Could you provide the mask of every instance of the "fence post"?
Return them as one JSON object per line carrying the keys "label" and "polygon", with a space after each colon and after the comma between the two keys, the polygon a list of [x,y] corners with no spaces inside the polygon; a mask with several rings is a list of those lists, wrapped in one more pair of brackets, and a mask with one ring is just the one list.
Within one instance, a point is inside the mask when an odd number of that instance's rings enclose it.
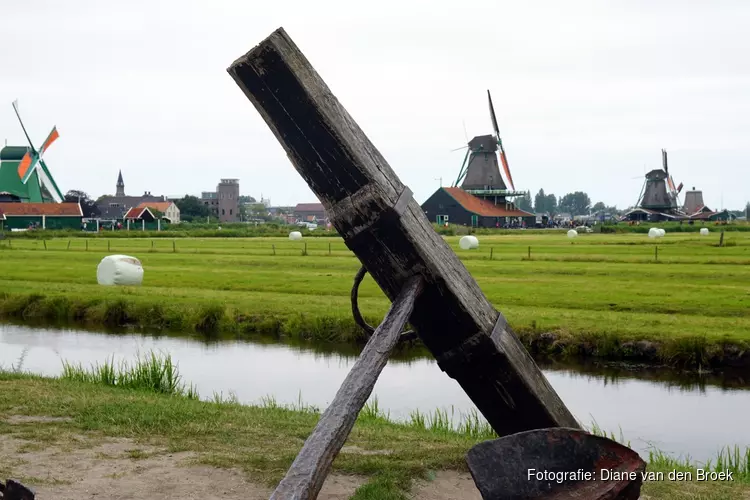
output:
{"label": "fence post", "polygon": [[531,246],[528,246],[527,256],[530,261],[531,258]]}
{"label": "fence post", "polygon": [[177,241],[173,240],[173,253],[176,253],[176,242]]}
{"label": "fence post", "polygon": [[153,252],[154,248],[154,240],[151,240],[151,249]]}
{"label": "fence post", "polygon": [[47,250],[46,239],[43,239],[43,241],[44,249]]}
{"label": "fence post", "polygon": [[658,245],[656,245],[655,248],[655,261],[658,261]]}
{"label": "fence post", "polygon": [[722,247],[723,247],[724,243],[724,231],[723,228],[720,234],[720,239],[719,246]]}
{"label": "fence post", "polygon": [[493,260],[493,247],[490,247],[490,260]]}
{"label": "fence post", "polygon": [[302,252],[302,255],[305,256],[307,255],[307,242],[304,242],[304,248]]}
{"label": "fence post", "polygon": [[274,256],[276,255],[275,244],[272,244],[272,251]]}
{"label": "fence post", "polygon": [[110,245],[111,241],[109,240],[107,240],[107,249],[109,253],[110,250]]}
{"label": "fence post", "polygon": [[328,251],[329,257],[331,254],[331,243],[329,240]]}
{"label": "fence post", "polygon": [[67,250],[69,250],[70,249],[71,241],[70,239],[67,244]]}
{"label": "fence post", "polygon": [[85,243],[85,250],[88,251],[88,241],[86,238]]}

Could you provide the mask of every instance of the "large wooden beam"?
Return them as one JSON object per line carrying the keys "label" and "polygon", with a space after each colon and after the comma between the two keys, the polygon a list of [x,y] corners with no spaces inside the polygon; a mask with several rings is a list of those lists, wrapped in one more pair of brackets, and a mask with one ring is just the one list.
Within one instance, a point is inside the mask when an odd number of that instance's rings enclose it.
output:
{"label": "large wooden beam", "polygon": [[499,435],[539,428],[564,426],[578,428],[579,424],[565,406],[499,312],[495,310],[453,250],[433,229],[419,205],[382,156],[347,112],[284,30],[280,28],[229,67],[229,73],[272,130],[294,166],[326,208],[333,225],[392,302],[410,276],[420,273],[427,283],[409,320],[437,360],[440,368],[459,383]]}

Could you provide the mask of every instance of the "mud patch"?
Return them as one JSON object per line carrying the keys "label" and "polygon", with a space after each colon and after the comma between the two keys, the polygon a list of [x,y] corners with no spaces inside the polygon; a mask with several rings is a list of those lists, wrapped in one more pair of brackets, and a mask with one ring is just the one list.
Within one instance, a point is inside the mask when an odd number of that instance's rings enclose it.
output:
{"label": "mud patch", "polygon": [[482,500],[481,495],[469,473],[465,473],[453,471],[437,471],[435,475],[434,479],[430,481],[416,481],[413,488],[413,494],[412,498],[415,500]]}
{"label": "mud patch", "polygon": [[[51,446],[41,450],[27,451],[29,442],[6,435],[0,435],[0,446],[6,459],[0,458],[0,467],[8,477],[16,478],[34,490],[38,498],[54,498],[58,500],[106,499],[117,500],[132,500],[148,498],[220,498],[229,500],[240,499],[268,499],[272,489],[249,482],[242,472],[190,464],[196,455],[192,453],[170,453],[163,449],[143,445],[127,439],[111,439],[85,449],[66,450]],[[366,482],[366,478],[334,474],[327,479],[319,496],[321,500],[347,500],[358,487]]]}
{"label": "mud patch", "polygon": [[30,423],[53,423],[70,422],[74,420],[69,417],[36,416],[16,415],[12,415],[5,418],[5,421],[10,424],[14,425]]}

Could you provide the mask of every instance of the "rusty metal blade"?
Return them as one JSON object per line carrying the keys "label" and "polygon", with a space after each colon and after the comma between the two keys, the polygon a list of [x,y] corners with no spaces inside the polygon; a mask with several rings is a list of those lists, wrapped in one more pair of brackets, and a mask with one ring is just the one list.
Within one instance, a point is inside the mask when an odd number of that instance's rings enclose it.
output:
{"label": "rusty metal blade", "polygon": [[639,496],[646,464],[636,452],[612,440],[590,434],[580,430],[565,428],[550,428],[522,432],[476,445],[467,453],[467,462],[473,478],[484,500],[518,500],[522,499],[567,500],[577,499],[596,500],[636,500]]}

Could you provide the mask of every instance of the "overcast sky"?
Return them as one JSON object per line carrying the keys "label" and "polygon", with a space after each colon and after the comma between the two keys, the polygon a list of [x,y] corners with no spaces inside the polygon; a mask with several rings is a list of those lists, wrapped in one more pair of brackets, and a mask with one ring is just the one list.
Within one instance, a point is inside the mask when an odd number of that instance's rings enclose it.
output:
{"label": "overcast sky", "polygon": [[709,207],[742,208],[750,198],[750,4],[747,0],[497,1],[329,1],[129,0],[1,0],[0,9],[0,138],[11,144],[26,144],[10,103],[18,97],[22,119],[38,147],[55,124],[61,136],[45,156],[61,190],[82,189],[94,197],[114,192],[118,170],[122,169],[127,194],[185,195],[214,189],[220,178],[239,178],[241,194],[269,197],[275,206],[317,201],[257,112],[226,72],[227,66],[282,25],[421,203],[440,185],[454,182],[465,152],[450,152],[466,143],[464,124],[469,137],[492,133],[485,91],[490,88],[516,188],[559,194],[585,190],[593,200],[626,207],[637,201],[645,169],[660,167],[662,147],[668,150],[670,170],[678,184],[701,189]]}

